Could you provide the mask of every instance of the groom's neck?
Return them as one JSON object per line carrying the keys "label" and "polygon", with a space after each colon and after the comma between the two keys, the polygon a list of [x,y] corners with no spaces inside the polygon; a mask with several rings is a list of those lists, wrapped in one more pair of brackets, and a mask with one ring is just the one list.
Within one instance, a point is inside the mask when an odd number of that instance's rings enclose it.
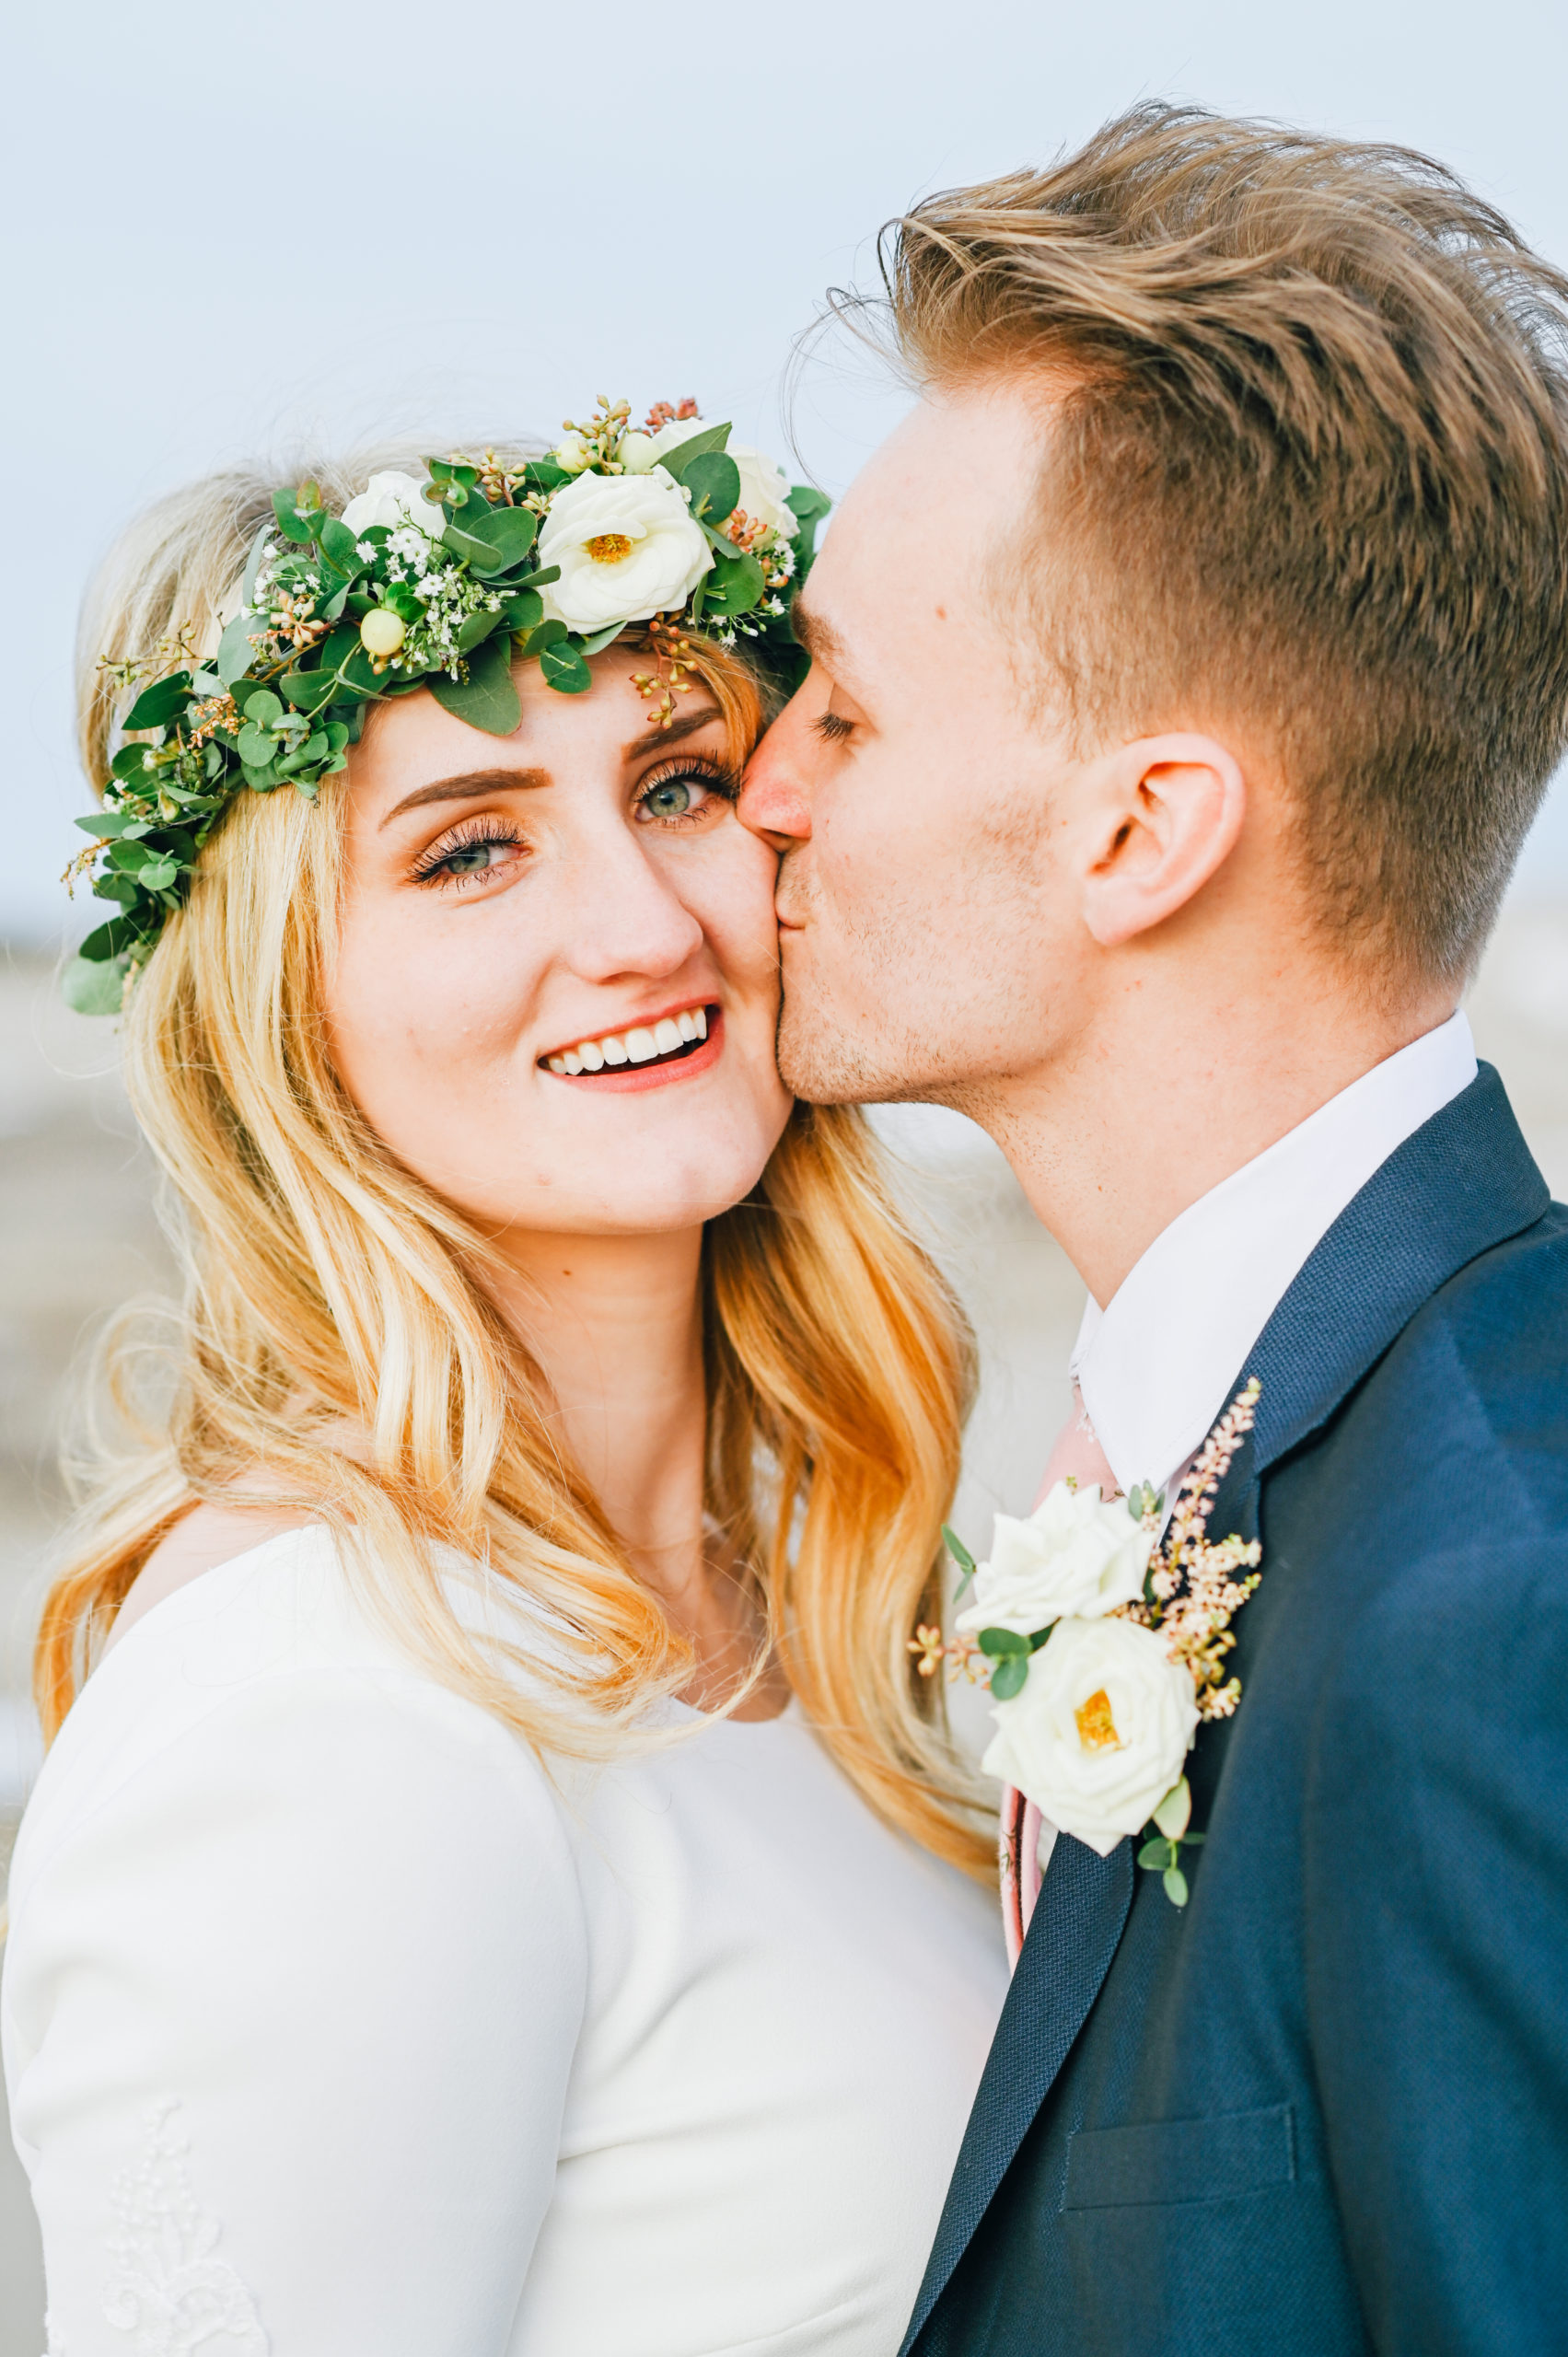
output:
{"label": "groom's neck", "polygon": [[1419,987],[1381,1006],[1368,1005],[1363,992],[1322,968],[1276,973],[1262,989],[1243,964],[1233,981],[1181,986],[1181,977],[1163,975],[1158,989],[1133,986],[1114,993],[1063,1051],[1035,1070],[983,1084],[952,1102],[989,1132],[1006,1156],[1038,1217],[1063,1247],[1096,1300],[1105,1306],[1148,1247],[1181,1213],[1370,1070],[1449,1017],[1458,1001],[1454,985]]}

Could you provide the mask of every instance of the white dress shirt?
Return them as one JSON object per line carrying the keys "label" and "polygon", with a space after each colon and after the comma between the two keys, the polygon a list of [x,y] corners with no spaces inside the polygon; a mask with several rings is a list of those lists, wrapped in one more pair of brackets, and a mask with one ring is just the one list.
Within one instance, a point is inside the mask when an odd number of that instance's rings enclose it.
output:
{"label": "white dress shirt", "polygon": [[16,1852],[0,2016],[16,2136],[42,2224],[53,2350],[81,2357],[888,2357],[911,2309],[1005,1989],[995,1900],[876,1818],[793,1708],[772,1722],[738,1724],[668,1705],[688,1739],[595,1770],[542,1762],[506,1727],[402,1655],[359,1604],[324,1530],[285,1533],[156,1605],[92,1674],[44,1764]]}
{"label": "white dress shirt", "polygon": [[1070,1366],[1095,1434],[1123,1491],[1143,1480],[1170,1490],[1225,1408],[1246,1357],[1291,1283],[1337,1217],[1397,1147],[1475,1079],[1478,1065],[1468,1020],[1459,1013],[1374,1068],[1180,1213],[1148,1247],[1105,1308],[1088,1299]]}

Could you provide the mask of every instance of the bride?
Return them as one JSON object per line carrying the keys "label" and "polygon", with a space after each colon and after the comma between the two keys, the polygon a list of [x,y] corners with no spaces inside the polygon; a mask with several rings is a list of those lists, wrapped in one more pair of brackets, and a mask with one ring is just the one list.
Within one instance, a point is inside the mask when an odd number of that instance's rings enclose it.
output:
{"label": "bride", "polygon": [[634,433],[618,404],[541,459],[509,453],[331,475],[272,496],[262,478],[226,474],[155,508],[110,559],[88,620],[102,663],[82,692],[100,889],[116,908],[70,974],[79,1006],[123,1005],[126,1072],[176,1203],[187,1281],[158,1398],[96,1488],[45,1607],[36,1672],[50,1749],[15,1852],[2,2020],[14,2126],[42,2225],[53,2351],[294,2357],[690,2357],[738,2351],[887,2357],[910,2309],[1004,1991],[989,1853],[911,1634],[940,1617],[935,1540],[954,1478],[969,1358],[956,1310],[896,1213],[859,1115],[791,1104],[776,1074],[772,857],[733,817],[738,773],[790,661],[787,608],[821,504],[683,406]]}

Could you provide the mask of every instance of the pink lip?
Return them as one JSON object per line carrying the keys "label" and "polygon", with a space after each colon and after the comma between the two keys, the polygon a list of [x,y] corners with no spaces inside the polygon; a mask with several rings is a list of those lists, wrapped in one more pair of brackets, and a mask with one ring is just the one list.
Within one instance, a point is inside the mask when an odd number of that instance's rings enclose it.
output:
{"label": "pink lip", "polygon": [[[691,1055],[669,1063],[608,1067],[598,1074],[558,1074],[544,1067],[547,1077],[566,1086],[587,1089],[596,1093],[641,1093],[686,1079],[713,1067],[722,1050],[725,1025],[721,1008],[709,1003],[707,1038]],[[658,1017],[648,1018],[650,1028]]]}

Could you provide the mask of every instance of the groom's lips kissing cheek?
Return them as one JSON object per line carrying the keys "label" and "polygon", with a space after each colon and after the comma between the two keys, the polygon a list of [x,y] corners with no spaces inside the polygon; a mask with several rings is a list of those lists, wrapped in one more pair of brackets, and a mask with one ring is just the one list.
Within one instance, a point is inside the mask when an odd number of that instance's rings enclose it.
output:
{"label": "groom's lips kissing cheek", "polygon": [[599,1030],[540,1056],[540,1068],[574,1085],[603,1093],[641,1093],[687,1079],[714,1067],[724,1050],[723,1009],[716,1001],[695,1001],[642,1016],[614,1030]]}

